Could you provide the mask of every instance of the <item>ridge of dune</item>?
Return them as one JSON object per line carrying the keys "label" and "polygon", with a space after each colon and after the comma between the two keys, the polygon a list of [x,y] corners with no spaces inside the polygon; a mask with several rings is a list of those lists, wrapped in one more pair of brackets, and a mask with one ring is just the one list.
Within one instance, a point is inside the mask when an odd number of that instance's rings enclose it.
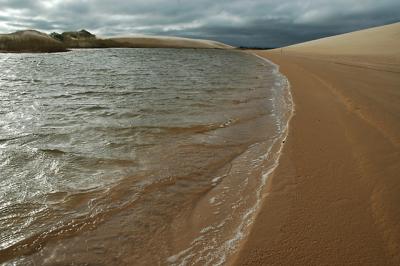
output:
{"label": "ridge of dune", "polygon": [[339,35],[328,37],[273,50],[272,53],[283,53],[287,55],[303,56],[328,60],[337,63],[350,66],[400,73],[400,22],[392,24],[386,25]]}
{"label": "ridge of dune", "polygon": [[393,24],[377,27],[362,30],[339,35],[328,37],[307,42],[293,45],[283,48],[284,51],[325,55],[349,55],[353,56],[360,55],[366,55],[370,56],[374,55],[387,56],[393,56],[400,57],[400,22]]}
{"label": "ridge of dune", "polygon": [[24,31],[18,31],[13,33],[7,34],[0,34],[0,52],[4,51],[5,52],[63,52],[67,50],[64,44],[54,39],[48,35],[44,33],[34,30],[26,30]]}
{"label": "ridge of dune", "polygon": [[150,48],[199,48],[222,49],[231,49],[234,47],[215,41],[199,39],[193,39],[178,37],[154,36],[133,36],[131,37],[118,37],[106,39],[113,41],[120,45],[125,47]]}
{"label": "ridge of dune", "polygon": [[67,48],[182,48],[205,49],[233,49],[234,47],[217,41],[198,39],[193,39],[178,37],[152,36],[135,36],[125,37],[103,38],[99,38],[85,30],[73,32],[65,32],[61,34],[55,32],[50,35],[34,30],[25,30],[7,34],[0,34],[0,52],[58,52],[67,51]]}

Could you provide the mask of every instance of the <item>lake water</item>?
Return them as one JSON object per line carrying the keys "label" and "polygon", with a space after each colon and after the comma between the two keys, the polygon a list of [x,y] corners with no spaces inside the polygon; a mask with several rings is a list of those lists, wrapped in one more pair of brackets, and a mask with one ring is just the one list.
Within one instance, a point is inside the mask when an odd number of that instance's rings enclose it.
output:
{"label": "lake water", "polygon": [[287,81],[271,63],[239,51],[176,49],[89,49],[57,54],[0,54],[0,262],[18,265],[70,265],[214,265],[226,263],[248,231],[263,197],[263,189],[267,178],[276,165],[292,107]]}

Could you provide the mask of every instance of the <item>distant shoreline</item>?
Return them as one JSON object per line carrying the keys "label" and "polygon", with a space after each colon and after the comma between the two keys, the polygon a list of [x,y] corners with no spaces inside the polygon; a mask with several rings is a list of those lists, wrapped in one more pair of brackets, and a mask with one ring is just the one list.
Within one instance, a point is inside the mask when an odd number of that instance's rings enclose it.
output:
{"label": "distant shoreline", "polygon": [[75,48],[94,48],[98,49],[105,48],[177,48],[182,49],[186,48],[199,49],[233,49],[236,48],[219,42],[208,40],[183,38],[179,37],[149,36],[122,37],[101,39],[85,30],[75,32],[53,33],[49,35],[45,33],[34,30],[28,30],[26,31],[20,31],[9,34],[0,34],[0,53],[44,53],[67,52]]}

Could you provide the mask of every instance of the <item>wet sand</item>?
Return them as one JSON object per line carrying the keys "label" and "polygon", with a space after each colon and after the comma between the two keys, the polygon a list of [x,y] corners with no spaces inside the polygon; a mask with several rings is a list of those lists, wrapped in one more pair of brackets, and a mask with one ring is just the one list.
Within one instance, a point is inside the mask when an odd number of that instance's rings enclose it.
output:
{"label": "wet sand", "polygon": [[[276,50],[254,52],[280,65],[282,73],[290,80],[296,110],[290,124],[289,136],[285,144],[278,168],[269,182],[267,195],[249,236],[235,260],[235,265],[400,265],[400,89],[400,45],[389,45],[400,44],[400,23],[392,25],[303,45]],[[379,43],[388,45],[381,47]]]}

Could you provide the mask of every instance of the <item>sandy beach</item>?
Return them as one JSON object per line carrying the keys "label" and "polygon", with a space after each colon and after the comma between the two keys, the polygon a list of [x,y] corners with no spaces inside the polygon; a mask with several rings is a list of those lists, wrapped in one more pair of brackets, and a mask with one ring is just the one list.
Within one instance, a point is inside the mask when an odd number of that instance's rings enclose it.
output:
{"label": "sandy beach", "polygon": [[283,74],[289,79],[296,107],[295,114],[291,121],[289,133],[278,168],[269,180],[267,195],[250,234],[235,261],[235,265],[400,265],[400,103],[400,23],[390,25],[320,40],[276,50],[255,52],[279,65]]}

